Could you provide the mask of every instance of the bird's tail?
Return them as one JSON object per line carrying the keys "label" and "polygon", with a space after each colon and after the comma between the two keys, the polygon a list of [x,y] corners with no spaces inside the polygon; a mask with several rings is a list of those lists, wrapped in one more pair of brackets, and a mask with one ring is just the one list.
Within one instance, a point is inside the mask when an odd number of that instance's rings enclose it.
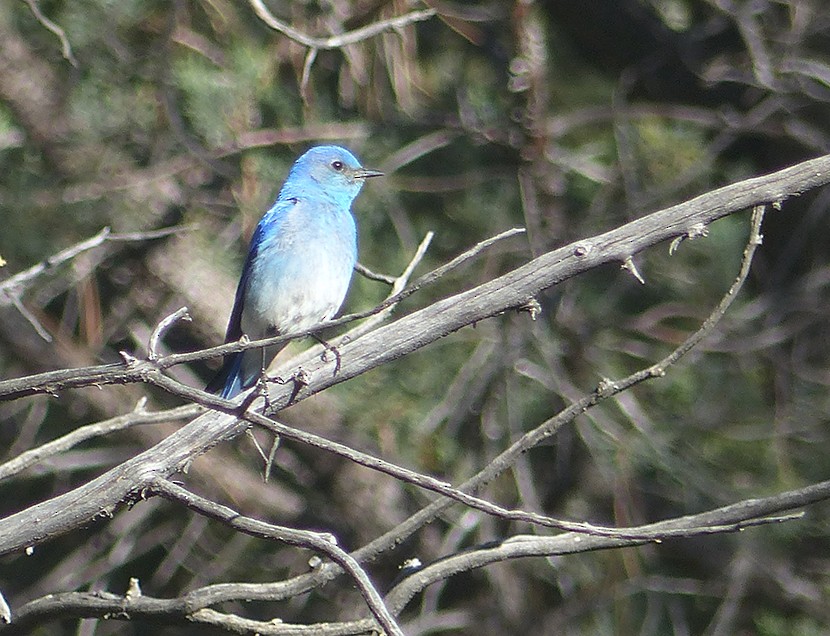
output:
{"label": "bird's tail", "polygon": [[231,399],[243,391],[255,385],[275,356],[284,345],[280,344],[266,347],[262,349],[251,350],[230,354],[225,357],[222,368],[208,385],[205,390],[226,399]]}
{"label": "bird's tail", "polygon": [[220,370],[207,386],[206,391],[220,396],[225,399],[231,399],[247,387],[244,382],[242,365],[244,353],[242,352],[227,355]]}

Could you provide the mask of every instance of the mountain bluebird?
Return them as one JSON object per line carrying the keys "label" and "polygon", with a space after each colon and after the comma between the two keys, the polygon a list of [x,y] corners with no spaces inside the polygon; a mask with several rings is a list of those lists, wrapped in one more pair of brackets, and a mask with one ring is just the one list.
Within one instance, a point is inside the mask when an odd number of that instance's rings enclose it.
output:
{"label": "mountain bluebird", "polygon": [[[261,218],[252,237],[236,294],[224,342],[235,342],[245,333],[251,340],[300,332],[334,316],[344,300],[357,256],[356,229],[350,206],[367,178],[382,175],[377,171],[365,169],[349,151],[339,146],[318,146],[310,149],[294,163],[273,207]],[[220,371],[206,389],[227,399],[254,385],[283,345],[277,345],[227,355]]]}

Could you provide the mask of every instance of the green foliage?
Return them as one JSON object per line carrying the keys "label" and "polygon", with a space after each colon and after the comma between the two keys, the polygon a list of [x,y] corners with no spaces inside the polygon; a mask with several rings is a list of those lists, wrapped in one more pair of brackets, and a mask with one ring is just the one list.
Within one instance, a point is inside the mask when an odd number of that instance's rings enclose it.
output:
{"label": "green foliage", "polygon": [[803,616],[799,617],[788,617],[779,615],[769,610],[758,609],[754,620],[759,636],[819,636],[826,633],[826,626],[813,618]]}

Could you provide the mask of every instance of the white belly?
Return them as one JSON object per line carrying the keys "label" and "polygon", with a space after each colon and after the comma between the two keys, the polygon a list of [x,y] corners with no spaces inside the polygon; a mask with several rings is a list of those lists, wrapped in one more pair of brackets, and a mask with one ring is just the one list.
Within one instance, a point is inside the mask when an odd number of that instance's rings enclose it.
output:
{"label": "white belly", "polygon": [[251,273],[241,320],[242,331],[251,337],[262,337],[276,333],[287,335],[305,330],[324,320],[331,318],[339,309],[346,295],[355,261],[354,234],[348,235],[348,240],[333,240],[331,233],[311,237],[303,235],[303,240],[285,241],[269,246],[258,255],[256,266]]}

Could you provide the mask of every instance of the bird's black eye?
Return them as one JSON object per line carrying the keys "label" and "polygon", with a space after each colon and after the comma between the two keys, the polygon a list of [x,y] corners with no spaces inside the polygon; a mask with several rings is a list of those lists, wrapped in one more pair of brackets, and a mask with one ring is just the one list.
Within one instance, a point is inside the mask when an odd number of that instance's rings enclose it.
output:
{"label": "bird's black eye", "polygon": [[341,161],[337,160],[334,160],[331,165],[334,170],[339,172],[343,170],[344,166],[344,165]]}

